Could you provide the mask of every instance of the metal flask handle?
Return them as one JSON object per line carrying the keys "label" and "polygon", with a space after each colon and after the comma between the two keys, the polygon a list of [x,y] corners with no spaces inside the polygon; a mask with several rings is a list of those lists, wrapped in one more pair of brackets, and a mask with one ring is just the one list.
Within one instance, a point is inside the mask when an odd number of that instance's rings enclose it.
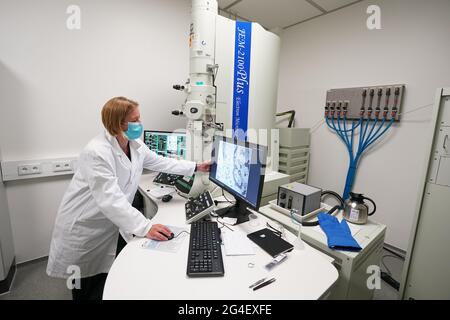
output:
{"label": "metal flask handle", "polygon": [[375,202],[371,199],[366,197],[363,197],[364,200],[366,200],[370,201],[373,205],[373,207],[374,207],[372,212],[367,214],[369,215],[367,216],[372,216],[376,211],[376,206]]}

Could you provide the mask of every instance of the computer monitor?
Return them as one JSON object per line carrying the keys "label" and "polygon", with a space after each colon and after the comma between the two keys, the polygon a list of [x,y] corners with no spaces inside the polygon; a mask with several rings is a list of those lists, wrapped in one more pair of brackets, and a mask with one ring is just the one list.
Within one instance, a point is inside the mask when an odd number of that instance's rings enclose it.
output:
{"label": "computer monitor", "polygon": [[170,158],[185,159],[186,157],[186,133],[181,132],[159,131],[144,130],[144,143],[153,151],[159,155]]}
{"label": "computer monitor", "polygon": [[224,137],[216,136],[214,141],[212,155],[212,162],[209,179],[216,184],[234,196],[236,200],[236,204],[227,208],[216,210],[216,212],[219,216],[223,216],[237,218],[236,224],[240,224],[249,220],[247,207],[258,211],[260,205],[261,197],[264,181],[266,159],[267,157],[267,147],[247,142],[239,141]]}

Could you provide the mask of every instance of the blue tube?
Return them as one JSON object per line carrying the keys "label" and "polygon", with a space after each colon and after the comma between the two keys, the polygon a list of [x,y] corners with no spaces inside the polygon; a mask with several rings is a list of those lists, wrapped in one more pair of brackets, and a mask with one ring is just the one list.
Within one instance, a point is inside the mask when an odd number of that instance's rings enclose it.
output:
{"label": "blue tube", "polygon": [[364,129],[360,136],[360,143],[358,147],[358,152],[356,153],[362,153],[364,141],[365,141],[366,134],[368,129],[368,124],[369,126],[370,119],[366,119],[366,124]]}
{"label": "blue tube", "polygon": [[364,146],[366,146],[373,138],[377,136],[380,131],[383,127],[386,121],[386,118],[384,117],[382,122],[381,124],[372,136],[368,137],[367,141],[364,142]]}
{"label": "blue tube", "polygon": [[[345,129],[341,130],[341,132],[351,132],[352,130],[353,129],[343,130]],[[358,125],[354,128],[357,129],[360,125],[360,123],[358,123]]]}
{"label": "blue tube", "polygon": [[353,163],[351,163],[349,167],[345,185],[343,196],[344,201],[345,200],[349,198],[349,194],[351,191],[353,186],[357,168],[357,164]]}
{"label": "blue tube", "polygon": [[[350,138],[348,139],[349,145],[349,149],[352,156],[351,159],[352,162],[353,160],[353,156],[354,144],[353,145],[354,138],[354,131],[356,127],[355,128],[355,123],[353,120],[352,124],[352,128],[348,130],[352,133],[350,133]],[[344,119],[344,131],[348,131],[346,129],[346,122],[347,120],[345,116]]]}
{"label": "blue tube", "polygon": [[351,141],[351,147],[352,153],[353,155],[354,143],[354,132],[357,127],[357,125],[355,128],[355,123],[353,120],[352,125]]}
{"label": "blue tube", "polygon": [[341,125],[340,124],[341,120],[341,116],[339,114],[337,124],[338,122],[338,128],[339,130],[345,138],[345,139],[347,143],[347,147],[350,148],[350,142],[347,134],[346,127],[345,119],[343,125],[343,129],[341,129]]}
{"label": "blue tube", "polygon": [[[326,117],[326,122],[329,128],[337,134],[347,147],[349,155],[349,166],[343,194],[343,199],[348,199],[353,187],[359,161],[361,157],[367,149],[385,134],[396,120],[393,118],[384,130],[380,134],[380,131],[383,127],[387,119],[383,117],[383,121],[377,129],[376,131],[375,128],[378,122],[376,118],[369,132],[369,122],[372,119],[367,119],[365,125],[363,124],[364,120],[361,116],[357,125],[354,120],[352,123],[352,128],[347,130],[346,123],[347,119],[344,117],[343,129],[341,126],[340,121],[342,120],[340,116],[337,119],[337,128],[333,117]],[[360,133],[358,149],[356,155],[353,154],[355,129],[360,127]],[[347,136],[350,131],[351,137]]]}
{"label": "blue tube", "polygon": [[364,151],[365,150],[371,146],[374,143],[382,136],[386,133],[395,121],[395,118],[392,118],[390,122],[387,126],[377,137],[373,138],[370,140],[368,142],[364,147]]}
{"label": "blue tube", "polygon": [[365,141],[363,141],[363,148],[364,146],[368,140],[372,138],[372,134],[375,128],[377,123],[378,123],[378,118],[376,118],[369,132],[368,136],[367,136]]}
{"label": "blue tube", "polygon": [[336,128],[332,117],[332,121],[330,126],[329,120],[330,119],[326,117],[326,120],[327,124],[330,128],[331,129],[335,131],[344,143],[346,145],[349,156],[349,160],[351,164],[353,161],[353,151],[350,146],[349,144],[343,136],[343,133]]}
{"label": "blue tube", "polygon": [[334,118],[331,118],[332,122],[331,120],[331,124],[332,126],[334,131],[336,131],[336,132],[340,137],[343,141],[346,146],[347,146],[347,143],[341,131],[339,131],[336,127],[334,123]]}
{"label": "blue tube", "polygon": [[[336,132],[340,137],[346,146],[347,148],[348,154],[349,152],[349,157],[350,161],[353,161],[353,153],[351,149],[350,150],[350,145],[347,136],[347,139],[344,138],[344,133],[336,128],[335,124],[334,123],[334,118],[332,118],[332,122],[331,123],[333,127]],[[346,137],[346,134],[345,135]]]}
{"label": "blue tube", "polygon": [[329,118],[326,118],[326,122],[328,127],[332,130],[335,131],[336,135],[337,133],[338,135],[342,140],[343,138],[336,128],[335,129],[334,122],[332,127],[331,123],[330,125]]}

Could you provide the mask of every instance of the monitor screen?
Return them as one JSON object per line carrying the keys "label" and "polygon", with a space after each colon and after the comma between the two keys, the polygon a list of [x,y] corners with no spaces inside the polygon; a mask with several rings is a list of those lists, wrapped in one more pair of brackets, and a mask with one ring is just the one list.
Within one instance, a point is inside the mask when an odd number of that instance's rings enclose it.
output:
{"label": "monitor screen", "polygon": [[181,132],[176,132],[156,131],[144,130],[144,143],[153,151],[159,155],[166,157],[180,159],[186,159],[186,134]]}
{"label": "monitor screen", "polygon": [[267,147],[262,146],[245,142],[237,142],[224,137],[215,137],[212,156],[212,162],[210,174],[210,180],[226,190],[238,199],[243,201],[256,210],[259,209],[260,201],[264,179],[265,164],[267,155]]}

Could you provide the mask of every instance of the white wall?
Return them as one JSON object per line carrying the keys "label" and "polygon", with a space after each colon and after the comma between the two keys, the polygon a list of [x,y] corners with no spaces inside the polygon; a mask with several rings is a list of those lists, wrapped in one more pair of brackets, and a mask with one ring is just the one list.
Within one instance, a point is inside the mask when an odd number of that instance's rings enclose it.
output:
{"label": "white wall", "polygon": [[[190,0],[94,0],[79,0],[75,1],[59,0],[7,0],[0,2],[0,142],[3,150],[3,160],[18,160],[61,157],[77,155],[88,141],[102,130],[100,111],[105,102],[113,96],[123,95],[139,101],[141,108],[141,113],[146,128],[168,130],[185,127],[185,121],[171,115],[171,110],[176,109],[184,100],[184,94],[172,90],[172,84],[183,83],[188,78],[189,64],[189,52],[188,43],[190,16]],[[7,193],[12,221],[17,260],[21,262],[47,255],[54,219],[62,196],[69,182],[69,178],[51,178],[47,179],[7,183]],[[81,30],[71,31],[66,28],[67,8],[72,3],[81,7]]]}
{"label": "white wall", "polygon": [[[7,276],[13,261],[14,257],[14,247],[11,227],[11,223],[5,185],[3,184],[1,173],[0,175],[0,282],[4,280]],[[2,153],[0,147],[0,161],[2,158]]]}
{"label": "white wall", "polygon": [[[322,119],[327,90],[334,88],[402,83],[407,85],[406,97],[403,112],[434,102],[436,88],[450,86],[450,44],[449,40],[450,20],[450,0],[372,0],[362,2],[344,9],[285,30],[282,40],[279,93],[279,110],[294,108],[298,111],[297,126],[310,127]],[[394,127],[384,141],[363,158],[358,171],[353,191],[364,193],[375,200],[379,210],[373,218],[388,226],[387,243],[406,250],[418,193],[419,178],[425,164],[426,133],[429,129],[432,107],[404,116],[402,123]],[[342,193],[348,166],[348,157],[344,145],[324,125],[313,133],[309,183]],[[369,31],[366,26],[366,10],[369,5],[380,5],[382,15],[382,30]]]}

